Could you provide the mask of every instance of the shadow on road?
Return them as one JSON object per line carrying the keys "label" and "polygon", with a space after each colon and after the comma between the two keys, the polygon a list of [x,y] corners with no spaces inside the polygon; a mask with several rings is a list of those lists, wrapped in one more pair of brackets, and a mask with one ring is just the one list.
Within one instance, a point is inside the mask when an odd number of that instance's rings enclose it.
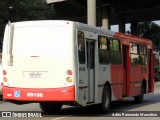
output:
{"label": "shadow on road", "polygon": [[102,113],[99,111],[98,110],[95,105],[84,107],[78,107],[62,108],[62,110],[58,113],[42,113],[43,116],[53,117],[54,116],[59,116],[70,115],[74,117],[82,116],[86,117],[89,116],[87,117],[98,116],[96,117],[101,116],[111,116],[112,113],[122,112],[135,109],[136,108],[142,107],[160,102],[160,101],[152,101],[154,98],[152,97],[155,97],[155,100],[157,96],[157,98],[160,98],[160,94],[158,94],[155,96],[154,95],[152,96],[151,94],[152,100],[148,99],[148,97],[145,101],[144,99],[144,102],[140,104],[136,104],[132,98],[129,98],[129,100],[115,101],[111,103],[111,110],[107,113]]}
{"label": "shadow on road", "polygon": [[[133,97],[128,98],[130,99],[124,100],[123,100],[111,102],[111,108],[109,112],[107,113],[102,113],[99,111],[98,110],[95,105],[84,107],[76,107],[62,108],[62,110],[58,113],[42,113],[44,117],[45,116],[51,116],[49,117],[58,116],[70,115],[73,116],[83,116],[87,117],[88,115],[88,117],[101,116],[111,116],[112,113],[118,112],[122,112],[136,109],[142,107],[148,106],[153,104],[158,103],[160,102],[160,94],[159,92],[155,94],[148,94],[144,96],[144,102],[140,104],[136,104],[134,101]],[[158,91],[160,86],[160,81],[156,81],[155,88],[155,92],[157,88]]]}

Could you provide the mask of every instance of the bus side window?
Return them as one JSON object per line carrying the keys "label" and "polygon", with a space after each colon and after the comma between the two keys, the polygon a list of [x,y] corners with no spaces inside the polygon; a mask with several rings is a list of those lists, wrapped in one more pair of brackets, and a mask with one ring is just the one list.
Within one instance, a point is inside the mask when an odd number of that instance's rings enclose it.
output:
{"label": "bus side window", "polygon": [[140,65],[147,65],[147,47],[144,45],[140,44],[138,45],[139,51],[139,61]]}
{"label": "bus side window", "polygon": [[108,38],[104,36],[100,36],[102,35],[98,36],[98,45],[99,51],[98,49],[99,53],[99,63],[102,64],[109,64],[110,60],[109,53],[108,40]]}
{"label": "bus side window", "polygon": [[114,64],[121,64],[122,63],[121,56],[121,52],[120,43],[119,39],[113,38],[108,39],[110,40],[110,53],[111,63]]}
{"label": "bus side window", "polygon": [[130,43],[130,51],[131,61],[132,65],[138,65],[139,64],[139,60],[138,49],[138,44],[136,43]]}
{"label": "bus side window", "polygon": [[79,30],[77,34],[78,38],[78,51],[79,63],[81,64],[85,64],[85,42],[84,33],[80,31]]}

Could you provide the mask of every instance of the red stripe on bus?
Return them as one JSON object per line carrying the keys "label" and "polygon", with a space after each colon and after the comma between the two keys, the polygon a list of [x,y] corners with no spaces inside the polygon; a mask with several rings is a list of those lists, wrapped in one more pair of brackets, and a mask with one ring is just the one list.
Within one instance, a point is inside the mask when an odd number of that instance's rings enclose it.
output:
{"label": "red stripe on bus", "polygon": [[75,86],[66,87],[58,88],[22,88],[8,87],[3,85],[3,99],[6,100],[10,100],[27,101],[75,101]]}

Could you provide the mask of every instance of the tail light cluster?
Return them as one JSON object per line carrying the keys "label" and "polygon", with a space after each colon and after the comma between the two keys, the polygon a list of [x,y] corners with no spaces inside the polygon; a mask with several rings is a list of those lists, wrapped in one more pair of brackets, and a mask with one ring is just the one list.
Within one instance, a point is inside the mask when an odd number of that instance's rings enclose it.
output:
{"label": "tail light cluster", "polygon": [[7,71],[5,70],[3,70],[3,76],[4,74],[3,81],[3,82],[7,82],[7,79],[6,74],[7,76]]}
{"label": "tail light cluster", "polygon": [[70,83],[72,82],[72,78],[71,77],[73,73],[72,70],[67,70],[67,73],[68,77],[66,79],[67,82]]}

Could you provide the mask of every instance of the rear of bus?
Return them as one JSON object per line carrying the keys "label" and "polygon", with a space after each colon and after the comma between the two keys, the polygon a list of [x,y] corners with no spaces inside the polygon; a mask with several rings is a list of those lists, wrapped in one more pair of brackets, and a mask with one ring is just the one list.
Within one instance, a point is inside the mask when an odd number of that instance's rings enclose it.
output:
{"label": "rear of bus", "polygon": [[67,102],[75,102],[75,74],[74,45],[73,22],[63,21],[27,21],[29,22],[24,22],[10,23],[6,26],[4,39],[3,46],[3,56],[2,60],[3,72],[3,99],[7,101],[26,102],[43,102],[47,101],[62,102],[60,101]]}

